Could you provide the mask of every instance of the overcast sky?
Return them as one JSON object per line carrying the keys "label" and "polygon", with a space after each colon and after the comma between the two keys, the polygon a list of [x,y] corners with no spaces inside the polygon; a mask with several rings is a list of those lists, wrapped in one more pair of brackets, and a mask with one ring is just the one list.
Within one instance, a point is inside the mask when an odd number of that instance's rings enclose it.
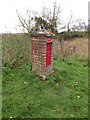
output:
{"label": "overcast sky", "polygon": [[[18,22],[17,14],[16,13],[16,8],[19,11],[24,11],[22,10],[27,9],[32,8],[33,10],[40,11],[40,10],[42,7],[42,3],[44,2],[47,7],[51,5],[52,1],[55,1],[53,0],[1,0],[0,3],[0,33],[9,32],[19,32],[19,30],[16,30],[15,27],[17,26]],[[57,0],[57,3],[61,3],[61,8],[63,9],[62,14],[62,16],[64,20],[68,20],[70,17],[71,11],[71,9],[75,18],[81,18],[85,20],[86,24],[88,24],[88,3],[90,0]]]}

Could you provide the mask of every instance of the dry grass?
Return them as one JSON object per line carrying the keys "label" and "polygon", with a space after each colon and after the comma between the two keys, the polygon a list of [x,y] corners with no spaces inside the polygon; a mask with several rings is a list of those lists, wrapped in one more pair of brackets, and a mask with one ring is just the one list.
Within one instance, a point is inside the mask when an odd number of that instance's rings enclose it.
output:
{"label": "dry grass", "polygon": [[[8,63],[16,64],[24,62],[28,60],[30,61],[31,57],[31,46],[30,41],[31,41],[29,36],[25,35],[4,35],[2,38],[2,62],[4,62],[4,61]],[[82,38],[79,38],[75,39],[71,40],[73,41],[68,40],[70,41],[61,41],[61,42],[58,40],[54,40],[54,57],[65,57],[63,58],[68,57],[75,57],[73,56],[78,55],[80,57],[84,57],[82,56],[88,57],[88,39]]]}
{"label": "dry grass", "polygon": [[14,65],[12,66],[16,66],[16,64],[18,65],[20,63],[24,62],[28,60],[30,61],[31,57],[31,46],[30,37],[25,35],[6,35],[5,37],[5,34],[2,38],[2,62],[10,63]]}
{"label": "dry grass", "polygon": [[75,38],[77,39],[73,39],[72,41],[64,41],[60,42],[59,40],[55,40],[54,49],[54,55],[58,57],[58,56],[69,57],[73,57],[74,55],[78,55],[79,57],[83,57],[84,56],[88,57],[88,39],[82,38]]}

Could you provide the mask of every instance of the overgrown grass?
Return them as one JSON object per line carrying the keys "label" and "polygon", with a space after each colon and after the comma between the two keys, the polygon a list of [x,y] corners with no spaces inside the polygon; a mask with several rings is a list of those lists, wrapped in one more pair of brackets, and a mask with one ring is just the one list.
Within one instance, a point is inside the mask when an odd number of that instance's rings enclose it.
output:
{"label": "overgrown grass", "polygon": [[54,60],[54,74],[50,76],[47,76],[47,77],[46,81],[42,81],[31,69],[31,63],[29,62],[25,63],[20,66],[16,68],[12,69],[6,65],[7,66],[3,66],[2,73],[2,85],[3,100],[2,104],[3,106],[2,113],[3,118],[53,118],[87,118],[88,116],[88,66],[87,61],[83,60],[79,61],[76,59],[71,60],[69,59],[57,58],[59,59]]}
{"label": "overgrown grass", "polygon": [[69,41],[61,41],[61,43],[59,39],[58,39],[54,41],[54,56],[57,57],[62,57],[67,58],[67,57],[71,58],[75,58],[73,57],[78,56],[78,60],[79,59],[83,57],[87,57],[88,59],[88,39],[82,38],[79,38],[75,39],[71,40],[73,41],[67,40]]}
{"label": "overgrown grass", "polygon": [[[2,73],[2,83],[3,105],[2,114],[3,118],[56,118],[84,118],[88,117],[88,58],[86,57],[87,49],[87,43],[86,41],[84,45],[84,41],[78,41],[77,44],[72,43],[68,44],[68,45],[70,49],[67,48],[67,44],[66,46],[64,46],[63,50],[65,50],[65,54],[61,54],[60,51],[59,47],[54,48],[54,74],[50,76],[47,76],[47,77],[46,81],[42,81],[31,69],[32,65],[31,64],[31,50],[30,37],[26,35],[11,35],[7,36],[6,34],[6,39],[4,35],[2,42],[2,60],[3,64]],[[77,46],[74,52],[73,50],[73,44]],[[81,53],[83,52],[85,56],[84,55],[83,59]],[[78,58],[79,54],[81,56],[79,60]],[[80,47],[81,44],[81,48],[83,45],[83,51]],[[58,58],[59,56],[64,58]],[[55,40],[55,44],[56,46],[56,42]],[[73,58],[72,54],[74,54]]]}
{"label": "overgrown grass", "polygon": [[[5,64],[9,63],[12,68],[13,66],[13,68],[19,65],[19,64],[23,64],[23,62],[25,62],[29,60],[30,62],[31,58],[31,39],[29,35],[23,34],[15,34],[17,35],[10,34],[5,35],[7,36],[3,35],[2,38],[2,60],[3,64]],[[72,40],[73,41],[67,40],[69,41],[64,41],[60,42],[59,38],[54,40],[54,56],[58,58],[59,57],[65,57],[63,58],[72,57],[72,58],[75,57],[77,54],[79,58],[82,58],[84,56],[88,58],[88,39],[84,38],[80,38]]]}
{"label": "overgrown grass", "polygon": [[6,38],[4,35],[2,38],[2,62],[5,64],[9,63],[9,65],[10,63],[12,67],[15,67],[24,62],[26,62],[26,61],[31,59],[31,39],[29,35],[21,34],[22,35],[15,34],[17,35],[10,34],[9,36],[7,33]]}

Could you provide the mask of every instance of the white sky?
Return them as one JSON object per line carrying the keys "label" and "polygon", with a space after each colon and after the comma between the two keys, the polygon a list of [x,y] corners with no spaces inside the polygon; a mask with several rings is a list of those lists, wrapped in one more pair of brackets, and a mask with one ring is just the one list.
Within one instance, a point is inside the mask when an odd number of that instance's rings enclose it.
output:
{"label": "white sky", "polygon": [[[41,7],[42,9],[42,5],[43,1],[44,1],[44,2],[46,6],[50,6],[52,2],[53,1],[55,0],[1,0],[0,1],[0,33],[9,32],[19,32],[19,30],[16,30],[15,27],[17,26],[18,22],[17,14],[16,13],[16,8],[19,11],[24,11],[22,10],[32,8],[33,10],[40,11]],[[61,6],[63,10],[62,12],[62,16],[64,20],[65,21],[69,19],[70,17],[71,9],[75,18],[81,18],[85,20],[86,24],[88,23],[88,4],[89,0],[57,0],[58,3],[61,3]]]}

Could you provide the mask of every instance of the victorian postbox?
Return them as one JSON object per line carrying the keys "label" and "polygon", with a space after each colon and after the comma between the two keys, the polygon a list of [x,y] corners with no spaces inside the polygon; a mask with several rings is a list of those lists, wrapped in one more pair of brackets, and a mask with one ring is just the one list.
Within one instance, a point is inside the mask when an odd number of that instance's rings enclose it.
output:
{"label": "victorian postbox", "polygon": [[52,36],[48,36],[47,34],[43,33],[36,33],[38,34],[34,34],[33,33],[31,42],[32,48],[32,70],[34,71],[40,76],[44,79],[45,79],[47,75],[50,75],[53,71],[53,46],[54,40]]}

